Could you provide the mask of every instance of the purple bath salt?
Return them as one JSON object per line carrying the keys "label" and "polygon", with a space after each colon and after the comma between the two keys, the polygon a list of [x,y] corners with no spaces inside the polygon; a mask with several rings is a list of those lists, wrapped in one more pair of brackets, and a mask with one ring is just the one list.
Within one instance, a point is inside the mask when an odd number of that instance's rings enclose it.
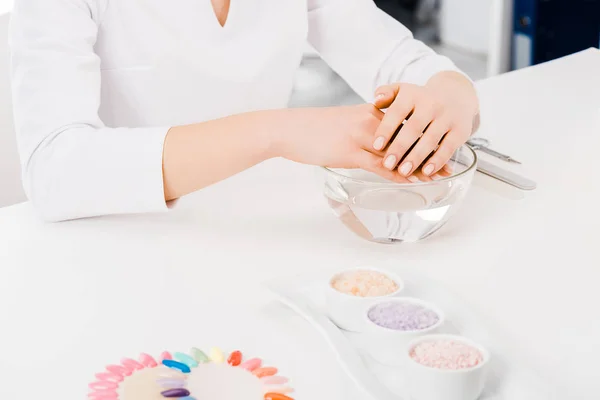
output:
{"label": "purple bath salt", "polygon": [[374,323],[385,328],[402,331],[410,331],[426,329],[436,324],[440,318],[438,314],[432,310],[416,303],[406,302],[386,302],[375,305],[368,312],[368,318]]}

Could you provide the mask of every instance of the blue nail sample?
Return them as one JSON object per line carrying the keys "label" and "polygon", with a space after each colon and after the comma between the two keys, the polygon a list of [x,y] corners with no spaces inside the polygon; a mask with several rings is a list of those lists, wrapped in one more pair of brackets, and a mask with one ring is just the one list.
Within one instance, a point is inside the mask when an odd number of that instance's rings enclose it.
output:
{"label": "blue nail sample", "polygon": [[170,368],[179,370],[180,371],[184,373],[189,373],[191,370],[189,366],[183,363],[177,361],[171,360],[164,360],[163,359],[162,364]]}

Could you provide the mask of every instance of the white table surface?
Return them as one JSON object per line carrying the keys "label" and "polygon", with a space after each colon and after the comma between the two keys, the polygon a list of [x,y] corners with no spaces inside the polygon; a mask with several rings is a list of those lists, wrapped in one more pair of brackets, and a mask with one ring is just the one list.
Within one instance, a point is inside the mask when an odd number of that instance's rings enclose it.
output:
{"label": "white table surface", "polygon": [[521,352],[523,362],[529,363],[569,393],[569,399],[597,399],[600,395],[600,305],[598,246],[600,184],[596,176],[600,143],[600,51],[592,49],[558,61],[483,81],[479,84],[483,110],[481,135],[491,139],[495,148],[509,153],[525,165],[516,169],[539,182],[537,191],[520,193],[479,174],[460,213],[436,235],[420,243],[393,246],[368,243],[348,232],[330,213],[314,179],[314,169],[276,159],[183,199],[176,209],[166,214],[106,217],[47,225],[37,220],[29,203],[0,209],[0,354],[0,398],[82,398],[95,372],[125,356],[214,345],[245,350],[248,354],[263,356],[292,378],[299,399],[348,399],[348,382],[322,340],[307,323],[275,305],[259,285],[264,279],[326,268],[391,262],[411,266],[453,290],[482,315],[481,321]]}

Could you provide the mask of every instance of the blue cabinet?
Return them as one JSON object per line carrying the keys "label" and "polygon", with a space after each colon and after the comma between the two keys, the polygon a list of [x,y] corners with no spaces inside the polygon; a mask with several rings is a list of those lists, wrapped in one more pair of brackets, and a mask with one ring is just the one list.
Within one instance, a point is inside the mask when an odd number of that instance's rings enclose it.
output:
{"label": "blue cabinet", "polygon": [[600,0],[514,0],[512,56],[512,68],[516,69],[545,62],[558,58],[592,47],[600,47]]}

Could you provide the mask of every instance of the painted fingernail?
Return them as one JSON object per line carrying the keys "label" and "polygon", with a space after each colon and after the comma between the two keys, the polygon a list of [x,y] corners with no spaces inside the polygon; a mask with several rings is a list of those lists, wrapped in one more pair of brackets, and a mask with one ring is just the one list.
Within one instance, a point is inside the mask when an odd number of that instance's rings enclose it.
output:
{"label": "painted fingernail", "polygon": [[433,164],[429,164],[423,168],[423,173],[428,176],[432,174],[434,170],[435,166]]}
{"label": "painted fingernail", "polygon": [[377,138],[376,139],[373,144],[373,148],[376,150],[382,150],[384,146],[385,138],[381,136]]}
{"label": "painted fingernail", "polygon": [[385,97],[385,95],[386,94],[380,93],[376,95],[374,99],[374,102],[377,102]]}
{"label": "painted fingernail", "polygon": [[404,162],[400,168],[401,175],[408,176],[412,170],[413,166],[412,162]]}
{"label": "painted fingernail", "polygon": [[413,183],[417,183],[421,181],[416,177],[416,176],[412,175],[406,178]]}
{"label": "painted fingernail", "polygon": [[388,169],[393,170],[396,166],[397,160],[396,156],[392,155],[390,155],[385,159],[384,166]]}

